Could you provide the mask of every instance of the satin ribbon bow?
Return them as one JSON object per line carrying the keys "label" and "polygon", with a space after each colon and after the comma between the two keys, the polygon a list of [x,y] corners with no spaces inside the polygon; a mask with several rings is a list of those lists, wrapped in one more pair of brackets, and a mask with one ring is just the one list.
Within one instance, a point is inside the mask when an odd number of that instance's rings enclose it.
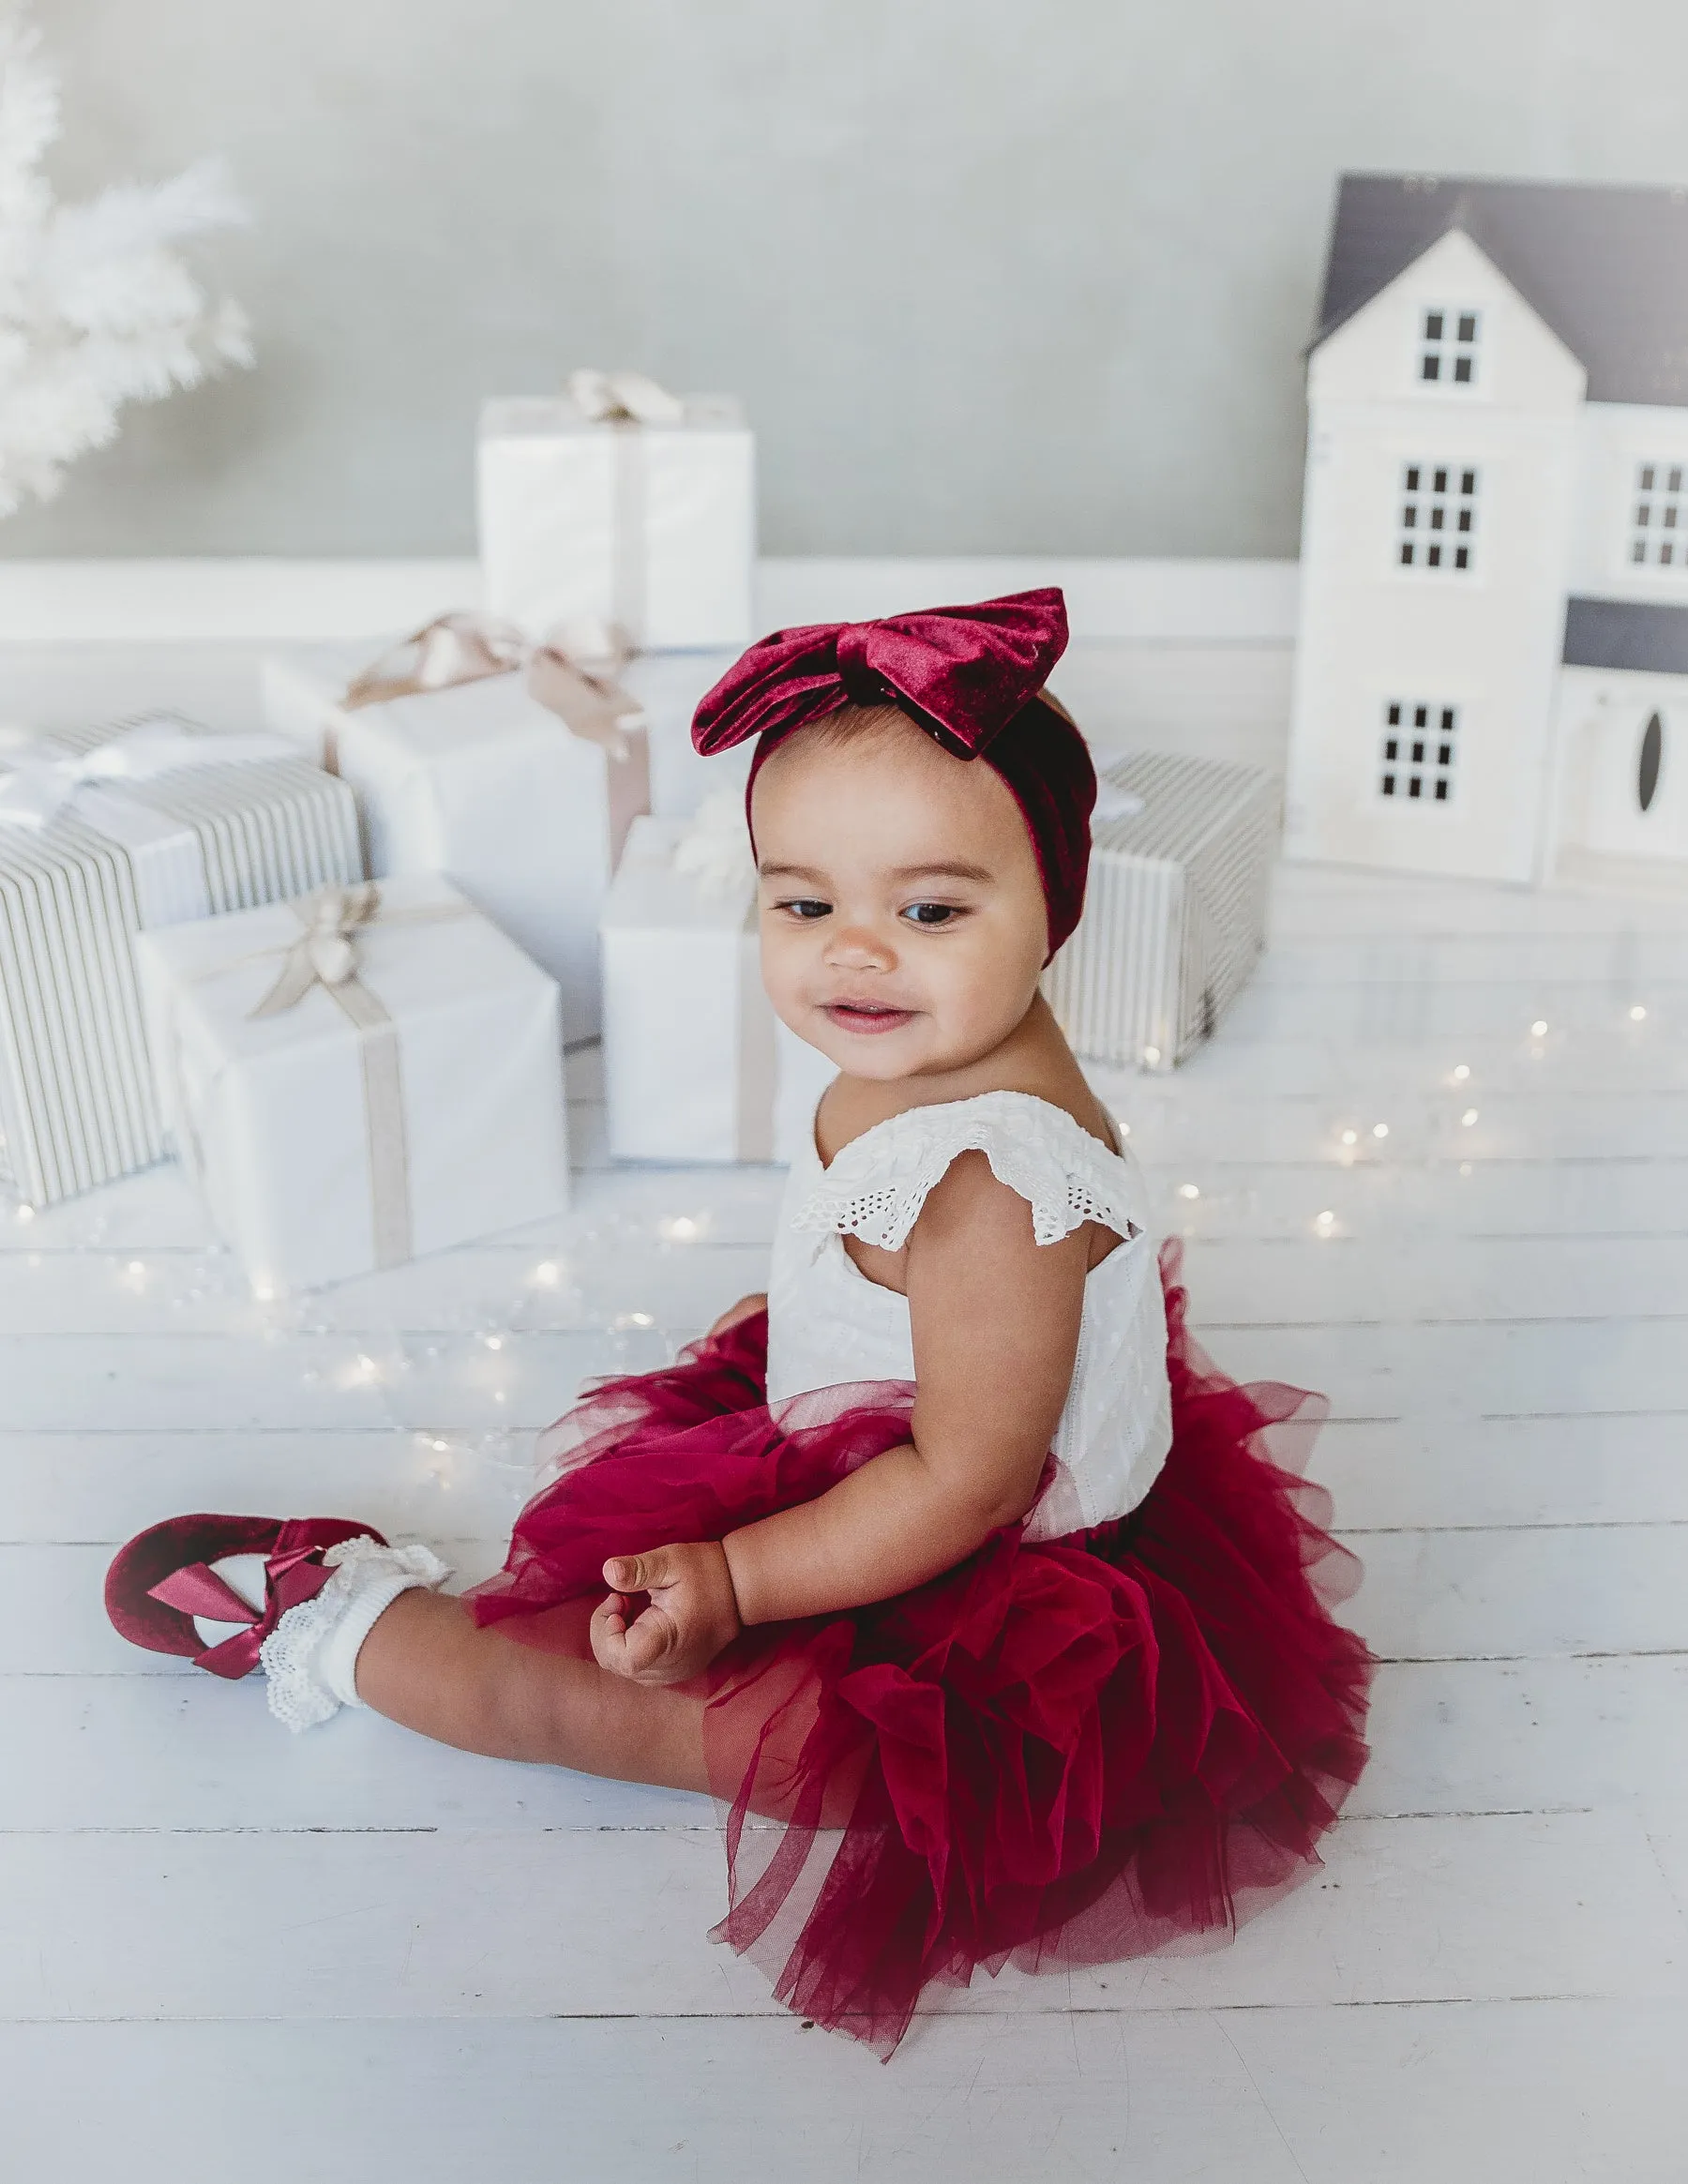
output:
{"label": "satin ribbon bow", "polygon": [[266,733],[197,734],[177,721],[160,716],[143,719],[85,752],[56,751],[49,741],[29,739],[13,758],[0,748],[0,824],[44,831],[83,790],[143,783],[185,769],[297,759],[297,747],[281,737]]}
{"label": "satin ribbon bow", "polygon": [[572,371],[566,384],[569,399],[592,422],[624,425],[676,425],[683,421],[686,410],[682,401],[647,375],[626,370],[609,372],[586,367]]}
{"label": "satin ribbon bow", "polygon": [[621,633],[609,624],[587,622],[565,626],[533,645],[515,625],[475,612],[457,611],[442,615],[411,634],[352,680],[339,702],[347,710],[445,689],[489,678],[525,671],[528,693],[577,735],[600,746],[611,760],[624,761],[631,754],[625,731],[646,724],[642,705],[618,684],[632,654]]}
{"label": "satin ribbon bow", "polygon": [[195,1664],[232,1680],[244,1677],[259,1664],[262,1644],[286,1611],[312,1598],[323,1589],[332,1573],[324,1565],[319,1545],[299,1540],[305,1528],[294,1519],[281,1525],[275,1546],[264,1564],[264,1602],[261,1610],[253,1610],[206,1562],[185,1566],[148,1589],[150,1597],[189,1617],[246,1626],[196,1656]]}
{"label": "satin ribbon bow", "polygon": [[759,734],[789,731],[851,704],[896,703],[927,729],[941,745],[959,759],[975,759],[1040,692],[1066,646],[1068,631],[1063,593],[1052,586],[982,602],[860,623],[807,626],[776,632],[752,646],[702,700],[694,717],[693,743],[700,753],[710,756]]}
{"label": "satin ribbon bow", "polygon": [[327,885],[294,907],[304,924],[298,939],[288,948],[279,973],[268,993],[249,1014],[256,1020],[291,1010],[317,983],[332,989],[343,987],[357,978],[357,957],[352,935],[357,928],[373,921],[380,913],[380,890],[372,881],[347,886]]}

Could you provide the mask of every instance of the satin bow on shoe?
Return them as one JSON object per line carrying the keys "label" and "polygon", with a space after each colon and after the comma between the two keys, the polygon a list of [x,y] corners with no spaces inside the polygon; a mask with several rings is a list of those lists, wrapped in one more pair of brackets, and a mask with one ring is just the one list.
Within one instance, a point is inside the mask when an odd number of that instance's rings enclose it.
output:
{"label": "satin bow on shoe", "polygon": [[283,1523],[264,1564],[264,1602],[261,1610],[253,1610],[205,1561],[185,1566],[147,1589],[149,1597],[189,1617],[247,1626],[193,1657],[196,1665],[231,1679],[242,1679],[259,1665],[261,1647],[285,1612],[320,1593],[332,1573],[323,1563],[321,1541],[306,1536],[312,1528],[297,1520]]}

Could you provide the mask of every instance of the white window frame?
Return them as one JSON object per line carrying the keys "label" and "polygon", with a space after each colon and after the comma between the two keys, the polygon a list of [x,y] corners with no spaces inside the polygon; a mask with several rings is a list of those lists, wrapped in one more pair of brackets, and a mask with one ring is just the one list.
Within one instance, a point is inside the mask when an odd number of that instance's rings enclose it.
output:
{"label": "white window frame", "polygon": [[1428,305],[1419,309],[1416,321],[1414,384],[1421,389],[1460,393],[1471,392],[1479,383],[1483,314],[1476,308]]}
{"label": "white window frame", "polygon": [[1670,459],[1639,459],[1634,465],[1626,516],[1627,554],[1626,569],[1688,577],[1688,457]]}
{"label": "white window frame", "polygon": [[1477,571],[1478,512],[1482,490],[1482,466],[1463,460],[1428,461],[1414,459],[1401,462],[1395,503],[1394,562],[1396,573],[1406,578],[1469,580]]}
{"label": "white window frame", "polygon": [[1456,701],[1390,697],[1381,700],[1382,720],[1373,788],[1374,806],[1449,813],[1456,805],[1462,708]]}

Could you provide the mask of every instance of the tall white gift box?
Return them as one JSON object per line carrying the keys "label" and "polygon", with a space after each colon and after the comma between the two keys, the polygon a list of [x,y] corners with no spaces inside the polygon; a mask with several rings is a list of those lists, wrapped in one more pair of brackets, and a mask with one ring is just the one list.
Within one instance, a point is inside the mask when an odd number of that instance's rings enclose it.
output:
{"label": "tall white gift box", "polygon": [[1099,768],[1099,793],[1085,907],[1079,926],[1046,972],[1044,990],[1074,1050],[1086,1058],[1149,1070],[1170,1070],[1210,1035],[1250,973],[1263,946],[1270,879],[1279,831],[1280,790],[1274,776],[1244,766],[1161,754],[1131,754]]}
{"label": "tall white gift box", "polygon": [[161,1099],[180,1154],[259,1295],[276,1295],[389,1266],[559,1212],[567,1200],[566,1126],[557,986],[455,889],[438,876],[410,876],[143,936],[138,949]]}
{"label": "tall white gift box", "polygon": [[[294,739],[354,788],[362,817],[370,875],[378,879],[425,872],[445,873],[562,987],[565,1039],[570,1046],[596,1036],[600,1028],[597,916],[629,824],[649,806],[650,747],[637,709],[625,717],[611,743],[579,733],[533,695],[523,672],[492,672],[368,702],[348,694],[371,665],[368,646],[332,643],[269,655],[261,667],[261,700],[267,725]],[[443,617],[432,631],[470,617]]]}
{"label": "tall white gift box", "polygon": [[350,790],[306,762],[275,736],[219,734],[166,715],[101,727],[0,736],[0,1179],[37,1207],[158,1161],[166,1149],[146,1049],[133,952],[138,931],[208,917],[363,877],[355,808]]}
{"label": "tall white gift box", "polygon": [[797,1134],[810,1126],[818,1094],[836,1072],[834,1064],[778,1023],[761,985],[753,871],[731,835],[735,800],[730,791],[707,806],[701,826],[654,819],[637,821],[604,909],[602,926],[605,1002],[604,1063],[610,1153],[615,1158],[700,1162],[791,1161]]}
{"label": "tall white gift box", "polygon": [[477,460],[478,527],[486,608],[537,638],[554,626],[594,618],[614,625],[636,651],[745,646],[752,638],[755,535],[754,439],[737,401],[725,397],[672,397],[636,374],[575,373],[568,393],[547,399],[492,399],[481,411]]}

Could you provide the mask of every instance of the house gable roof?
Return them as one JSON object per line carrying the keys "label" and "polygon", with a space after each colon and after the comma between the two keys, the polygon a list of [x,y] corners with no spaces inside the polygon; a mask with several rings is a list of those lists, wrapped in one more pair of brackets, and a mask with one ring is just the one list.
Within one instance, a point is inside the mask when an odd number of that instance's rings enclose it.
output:
{"label": "house gable roof", "polygon": [[1586,369],[1590,401],[1688,406],[1688,189],[1518,182],[1394,174],[1346,174],[1340,178],[1315,348],[1385,288],[1445,233],[1460,229],[1487,256]]}

